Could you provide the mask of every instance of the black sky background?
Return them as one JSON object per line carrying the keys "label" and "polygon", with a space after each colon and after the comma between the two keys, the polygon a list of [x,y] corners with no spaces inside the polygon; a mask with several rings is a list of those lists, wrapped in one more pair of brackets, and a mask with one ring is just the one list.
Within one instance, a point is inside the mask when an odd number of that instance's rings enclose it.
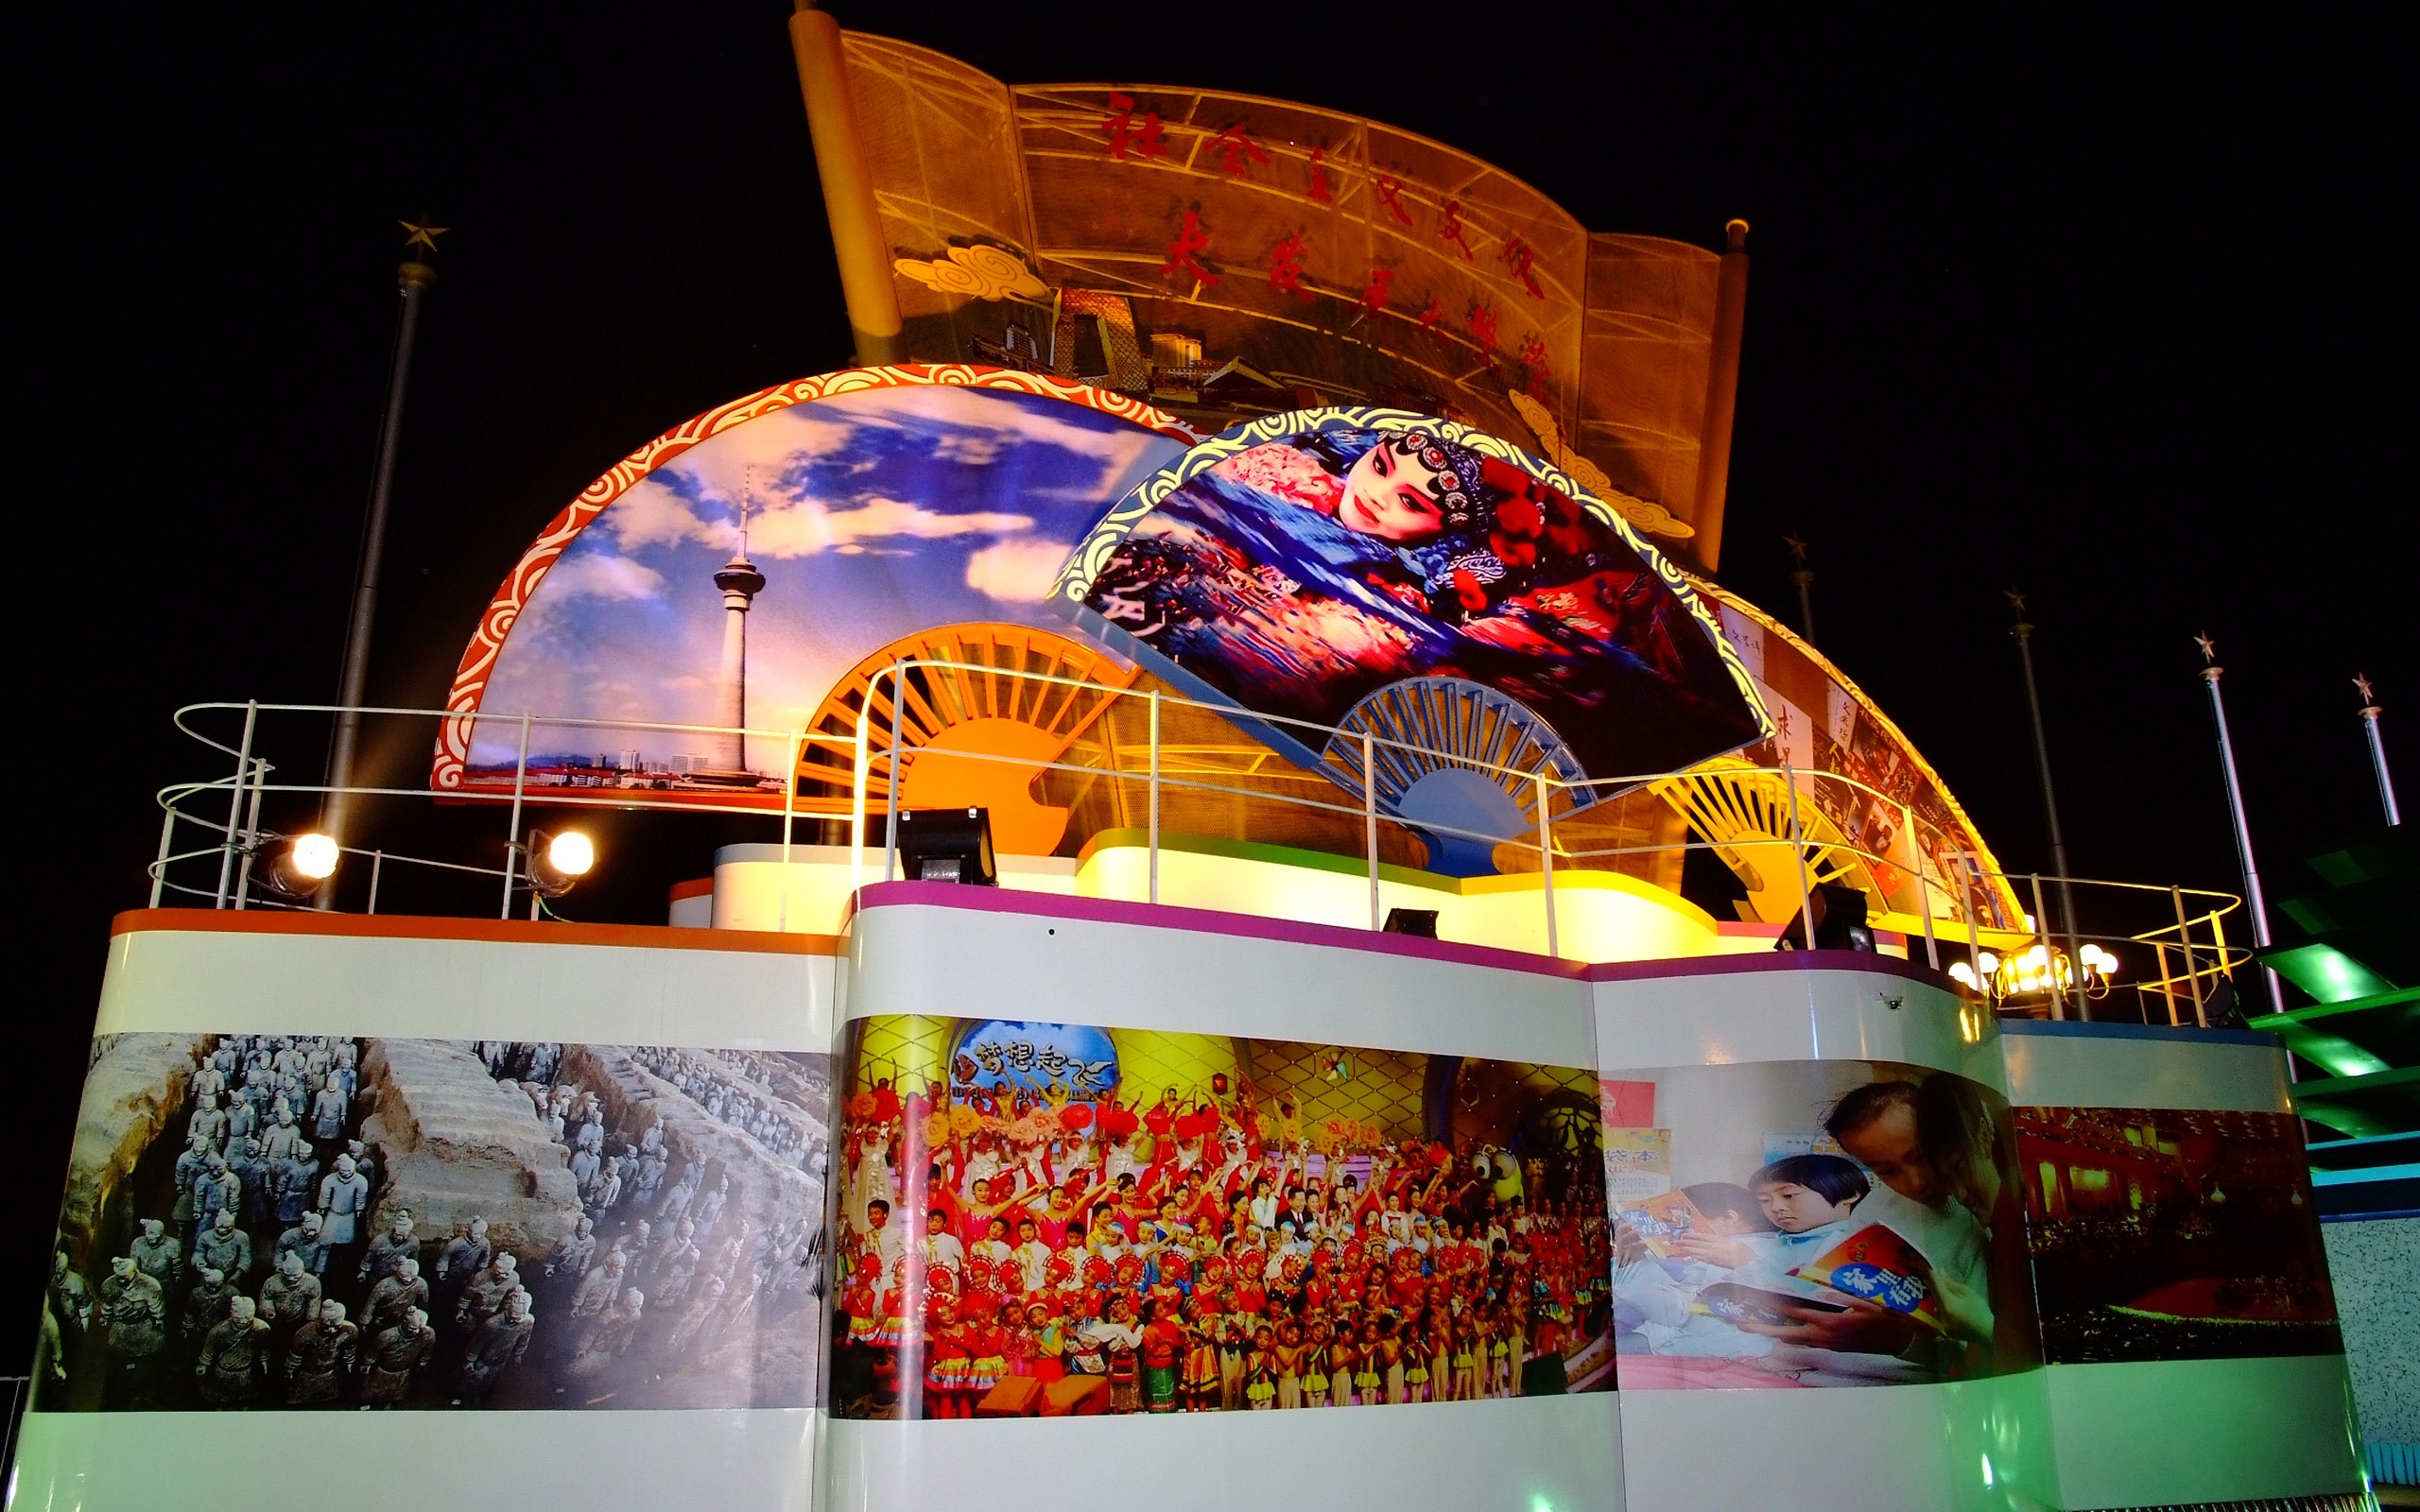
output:
{"label": "black sky background", "polygon": [[[2412,314],[2404,232],[2411,116],[2386,36],[2201,14],[2190,26],[2112,31],[2109,20],[1681,22],[1672,8],[1524,7],[1494,33],[1362,6],[1297,5],[1277,12],[1093,5],[889,8],[835,0],[841,22],[952,52],[1006,79],[1215,85],[1360,112],[1470,149],[1536,184],[1591,227],[1718,244],[1726,216],[1752,220],[1754,265],[1722,581],[1794,624],[1783,532],[1812,541],[1819,643],[1911,734],[2013,869],[2049,866],[2002,588],[2028,591],[2070,854],[2083,875],[2238,886],[2192,641],[2218,637],[2249,802],[2273,897],[2308,884],[2300,858],[2378,822],[2350,674],[2377,679],[2391,743],[2420,750],[2408,447]],[[112,912],[143,903],[160,784],[224,770],[170,730],[169,712],[188,700],[331,698],[393,323],[397,217],[428,210],[445,236],[406,427],[372,699],[434,706],[493,586],[548,516],[619,456],[693,413],[763,386],[845,365],[850,352],[779,3],[420,7],[380,13],[86,12],[19,54],[14,600],[20,750],[20,1203],[0,1246],[0,1294],[29,1300],[42,1273]],[[665,882],[707,871],[713,844],[757,832],[700,823],[652,862],[567,899],[574,917],[661,920]],[[427,731],[396,730],[371,752],[396,783],[424,782]],[[270,754],[291,775],[315,773],[325,734],[297,728]]]}

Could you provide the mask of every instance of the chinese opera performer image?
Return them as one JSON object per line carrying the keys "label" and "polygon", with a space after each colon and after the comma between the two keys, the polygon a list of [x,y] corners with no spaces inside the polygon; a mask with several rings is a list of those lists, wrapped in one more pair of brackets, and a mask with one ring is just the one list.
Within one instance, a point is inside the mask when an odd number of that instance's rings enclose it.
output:
{"label": "chinese opera performer image", "polygon": [[96,1040],[46,1302],[57,1335],[37,1374],[43,1410],[729,1407],[810,1405],[819,1375],[829,1056],[612,1045],[245,1034],[183,1036],[141,1033]]}
{"label": "chinese opera performer image", "polygon": [[1461,1401],[1612,1388],[1610,1249],[1593,1078],[1580,1070],[1203,1035],[906,1016],[860,1021],[855,1028],[842,1133],[831,1400],[842,1417],[926,1418],[1314,1409]]}
{"label": "chinese opera performer image", "polygon": [[1374,689],[1407,678],[1458,678],[1496,688],[1547,720],[1596,776],[1662,770],[1742,745],[1761,733],[1754,712],[1736,694],[1714,641],[1637,547],[1616,527],[1517,465],[1422,429],[1331,425],[1247,448],[1192,475],[1139,521],[1095,579],[1087,606],[1103,620],[1229,698],[1255,711],[1334,725]]}

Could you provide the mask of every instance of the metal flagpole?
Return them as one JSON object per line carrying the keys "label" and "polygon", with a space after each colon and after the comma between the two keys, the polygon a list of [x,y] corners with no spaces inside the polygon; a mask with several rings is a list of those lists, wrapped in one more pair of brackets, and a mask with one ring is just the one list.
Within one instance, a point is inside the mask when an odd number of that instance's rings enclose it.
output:
{"label": "metal flagpole", "polygon": [[[2251,840],[2220,686],[2223,668],[2217,664],[2213,639],[2203,633],[2195,638],[2206,663],[2203,672],[2215,724],[2221,771],[2246,887],[2246,903],[2255,947],[2263,951],[2273,943],[2263,896]],[[2265,967],[2261,970],[2269,996],[2270,1012],[2285,1010],[2275,972]]]}
{"label": "metal flagpole", "polygon": [[[2016,616],[2011,632],[2017,643],[2037,765],[2070,962],[2079,961],[2078,921],[2070,879],[2073,873],[2066,852],[2054,793],[2045,729],[2030,645],[2032,626],[2025,616],[2025,594],[2011,589],[2004,593]],[[2046,942],[2050,936],[2048,919],[2043,920],[2042,936]]]}
{"label": "metal flagpole", "polygon": [[1795,567],[1789,578],[1795,587],[1802,613],[1802,636],[1811,645],[1815,642],[1810,587],[1815,576],[1806,563],[1806,542],[1799,538],[1785,535],[1784,541],[1791,555]]}
{"label": "metal flagpole", "polygon": [[[342,844],[347,838],[351,786],[375,615],[401,427],[423,296],[436,279],[435,269],[414,254],[423,249],[433,257],[436,238],[448,229],[435,226],[424,213],[418,222],[399,222],[408,232],[405,259],[396,269],[402,306],[359,555],[337,703],[339,707],[330,751],[320,829]],[[314,906],[323,910],[333,907],[337,877],[332,873],[318,888]]]}
{"label": "metal flagpole", "polygon": [[2365,675],[2357,675],[2353,680],[2360,692],[2364,705],[2360,711],[2388,826],[2400,827],[2399,811],[2384,750],[2378,722],[2382,710],[2377,704],[2371,683]]}

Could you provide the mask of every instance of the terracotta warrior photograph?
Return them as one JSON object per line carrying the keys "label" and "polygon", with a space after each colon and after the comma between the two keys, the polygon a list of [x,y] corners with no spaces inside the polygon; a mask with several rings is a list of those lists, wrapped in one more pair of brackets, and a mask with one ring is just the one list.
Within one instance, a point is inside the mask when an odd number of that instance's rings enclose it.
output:
{"label": "terracotta warrior photograph", "polygon": [[818,1380],[830,1057],[823,1055],[601,1045],[296,1036],[122,1034],[95,1040],[52,1267],[36,1388],[43,1410],[698,1407],[805,1406]]}

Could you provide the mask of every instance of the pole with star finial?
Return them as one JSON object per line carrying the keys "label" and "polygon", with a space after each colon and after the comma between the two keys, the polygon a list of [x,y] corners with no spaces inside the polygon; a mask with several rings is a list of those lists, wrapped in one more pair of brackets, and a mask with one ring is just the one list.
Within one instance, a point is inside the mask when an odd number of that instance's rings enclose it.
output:
{"label": "pole with star finial", "polygon": [[2073,875],[2066,850],[2055,798],[2046,732],[2030,644],[2033,627],[2027,615],[2026,594],[2013,588],[2003,592],[2015,618],[2011,632],[2017,644],[2050,847],[2071,962],[2078,958],[2078,922],[2071,880]]}
{"label": "pole with star finial", "polygon": [[[438,276],[427,259],[435,257],[438,237],[448,232],[424,213],[417,219],[397,222],[408,233],[395,277],[402,301],[359,554],[337,702],[339,708],[331,745],[320,829],[342,844],[346,841],[354,765],[358,743],[359,709],[363,702],[403,417],[423,299]],[[314,904],[323,910],[334,906],[335,877],[331,876],[319,889]]]}
{"label": "pole with star finial", "polygon": [[2383,710],[2378,705],[2371,683],[2365,675],[2356,675],[2353,680],[2360,696],[2363,705],[2359,712],[2363,723],[2388,827],[2400,827],[2399,811],[2384,749],[2378,721]]}
{"label": "pole with star finial", "polygon": [[1807,542],[1792,535],[1786,535],[1783,539],[1795,565],[1789,579],[1795,587],[1802,613],[1802,636],[1811,645],[1815,644],[1810,589],[1816,576],[1806,563]]}
{"label": "pole with star finial", "polygon": [[[2201,675],[2205,683],[2214,720],[2224,785],[2246,888],[2245,902],[2256,949],[2266,950],[2273,942],[2251,839],[2220,685],[2223,668],[2217,663],[2214,640],[2204,632],[2194,638],[2205,663]],[[2285,1005],[2274,971],[2264,967],[2262,972],[2269,995],[2269,1011],[2283,1011]]]}

